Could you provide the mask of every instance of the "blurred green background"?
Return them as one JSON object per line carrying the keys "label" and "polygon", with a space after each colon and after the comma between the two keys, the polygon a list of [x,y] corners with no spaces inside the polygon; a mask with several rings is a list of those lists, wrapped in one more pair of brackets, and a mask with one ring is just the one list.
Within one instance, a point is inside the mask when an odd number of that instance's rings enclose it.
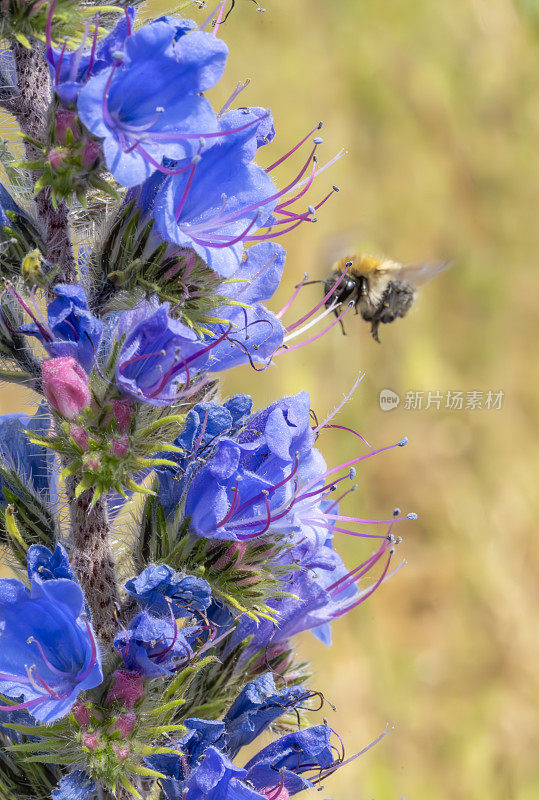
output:
{"label": "blurred green background", "polygon": [[[266,13],[260,15],[251,0],[239,0],[221,33],[231,46],[229,66],[214,100],[224,99],[239,79],[252,78],[240,103],[272,107],[279,138],[259,156],[270,164],[321,118],[325,123],[321,161],[345,147],[350,153],[318,181],[312,197],[320,198],[334,182],[341,188],[314,225],[306,225],[286,238],[288,256],[285,280],[272,307],[278,310],[306,269],[312,278],[327,276],[332,250],[342,242],[404,262],[453,258],[454,267],[425,288],[409,318],[381,328],[382,345],[375,344],[360,318],[348,318],[346,339],[336,327],[326,338],[280,360],[262,375],[245,368],[226,374],[223,392],[249,391],[260,406],[281,395],[307,388],[320,418],[341,400],[361,368],[368,374],[338,420],[357,429],[374,445],[383,446],[408,435],[411,444],[367,461],[359,470],[359,489],[345,505],[345,513],[384,518],[396,506],[419,512],[419,521],[400,525],[400,553],[409,564],[357,611],[334,625],[334,646],[328,650],[308,636],[300,645],[313,662],[313,687],[321,689],[338,709],[327,714],[352,754],[374,739],[389,721],[396,728],[370,752],[329,779],[322,795],[347,800],[535,800],[539,795],[537,700],[539,693],[537,619],[539,608],[537,529],[537,365],[537,281],[539,169],[536,152],[539,136],[539,11],[537,0],[265,0]],[[503,409],[458,410],[425,408],[427,392],[467,391],[504,391]],[[345,461],[361,451],[361,442],[339,431],[325,432],[319,442],[329,465]],[[359,540],[340,535],[337,545],[352,568],[371,551]],[[378,392],[387,387],[403,398],[397,410],[381,411]],[[305,288],[292,321],[319,298],[319,286]],[[426,392],[422,410],[406,410],[404,400],[407,392]],[[18,408],[12,389],[3,389],[3,411]],[[285,164],[277,177],[283,183],[294,171]],[[166,4],[150,2],[152,12]]]}

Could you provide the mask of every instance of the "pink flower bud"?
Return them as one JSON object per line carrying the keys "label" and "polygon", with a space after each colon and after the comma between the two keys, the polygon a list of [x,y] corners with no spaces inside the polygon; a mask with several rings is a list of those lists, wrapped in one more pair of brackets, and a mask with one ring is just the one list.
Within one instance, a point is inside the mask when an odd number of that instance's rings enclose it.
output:
{"label": "pink flower bud", "polygon": [[121,400],[115,400],[112,405],[113,415],[118,425],[118,428],[121,433],[126,433],[130,425],[132,417],[132,405],[129,401]]}
{"label": "pink flower bud", "polygon": [[127,744],[120,744],[113,742],[112,747],[118,760],[122,761],[126,759],[130,754],[130,746]]}
{"label": "pink flower bud", "polygon": [[83,732],[81,736],[81,742],[84,747],[94,753],[98,748],[100,744],[98,735],[94,733]]}
{"label": "pink flower bud", "polygon": [[144,691],[142,677],[137,673],[124,670],[116,670],[113,676],[114,680],[113,684],[108,694],[106,701],[108,705],[116,701],[121,702],[127,709],[132,709],[138,701],[142,698]]}
{"label": "pink flower bud", "polygon": [[84,146],[82,154],[82,163],[84,168],[88,170],[97,165],[102,156],[101,146],[96,142],[92,141],[88,141]]}
{"label": "pink flower bud", "polygon": [[119,732],[122,738],[127,738],[132,732],[136,724],[137,720],[136,714],[131,710],[120,715],[112,727],[112,732],[117,731]]}
{"label": "pink flower bud", "polygon": [[115,456],[120,459],[125,456],[129,449],[129,438],[125,435],[118,439],[115,439],[112,443],[112,451]]}
{"label": "pink flower bud", "polygon": [[90,405],[92,399],[87,376],[84,370],[73,357],[59,357],[45,360],[42,366],[43,389],[46,397],[52,407],[60,414],[67,419],[74,420],[84,409]]}
{"label": "pink flower bud", "polygon": [[80,139],[80,129],[75,112],[64,109],[59,109],[56,114],[55,125],[55,139],[59,144],[66,145],[67,141],[66,135],[68,130],[72,131],[74,141]]}
{"label": "pink flower bud", "polygon": [[82,426],[74,425],[70,425],[70,434],[74,441],[84,450],[88,447],[89,441],[89,437],[87,432]]}
{"label": "pink flower bud", "polygon": [[64,165],[64,156],[60,151],[56,150],[51,150],[48,154],[48,160],[53,170],[57,171],[61,169]]}
{"label": "pink flower bud", "polygon": [[90,710],[88,706],[82,702],[77,700],[73,706],[71,712],[78,724],[82,727],[89,726],[91,721],[90,716]]}

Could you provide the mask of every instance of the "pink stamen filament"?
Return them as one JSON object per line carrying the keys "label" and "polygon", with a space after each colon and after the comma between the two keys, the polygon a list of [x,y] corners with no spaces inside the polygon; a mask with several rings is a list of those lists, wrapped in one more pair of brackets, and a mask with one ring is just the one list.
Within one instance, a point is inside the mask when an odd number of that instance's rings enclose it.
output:
{"label": "pink stamen filament", "polygon": [[317,519],[307,519],[302,516],[302,522],[312,525],[314,527],[318,527],[326,529],[333,532],[333,531],[343,533],[360,538],[387,539],[387,535],[368,534],[338,527],[332,524],[322,522]]}
{"label": "pink stamen filament", "polygon": [[176,221],[178,221],[180,217],[182,211],[186,203],[188,194],[192,185],[197,165],[200,159],[200,154],[198,157],[193,160],[191,165],[187,182],[181,197],[175,209],[174,213]]}
{"label": "pink stamen filament", "polygon": [[326,479],[332,475],[343,470],[347,470],[354,465],[370,458],[383,452],[391,450],[402,445],[399,442],[370,452],[370,453],[359,456],[347,462],[345,462],[327,471],[324,475],[318,476],[307,483],[307,485],[303,488],[307,489],[315,485],[321,480]]}
{"label": "pink stamen filament", "polygon": [[386,550],[394,545],[392,543],[387,542],[382,546],[364,562],[336,581],[327,588],[327,591],[336,594],[340,592],[352,582],[356,582],[367,573],[370,569],[383,555]]}
{"label": "pink stamen filament", "polygon": [[279,350],[277,354],[290,353],[307,345],[320,338],[332,329],[353,306],[353,303],[349,303],[330,325],[317,334],[311,337],[305,341],[292,346],[293,347],[284,347]]}
{"label": "pink stamen filament", "polygon": [[[31,681],[32,681],[32,675],[38,681],[42,688],[44,688],[49,695],[55,699],[59,700],[67,695],[61,695],[59,694],[43,680],[37,672],[34,666],[27,670]],[[39,687],[34,686],[35,689]]]}
{"label": "pink stamen filament", "polygon": [[55,79],[54,81],[56,87],[59,82],[61,67],[66,49],[68,43],[64,42],[60,53],[56,67],[55,74]]}
{"label": "pink stamen filament", "polygon": [[363,592],[357,600],[344,609],[334,612],[333,617],[337,618],[352,610],[367,600],[384,581],[387,575],[391,561],[392,556],[392,552],[390,551],[384,568],[379,578],[367,591]]}
{"label": "pink stamen filament", "polygon": [[128,37],[132,35],[132,30],[131,19],[127,8],[125,6],[124,9],[124,14],[126,19],[127,31],[127,35]]}
{"label": "pink stamen filament", "polygon": [[15,298],[30,317],[46,341],[50,342],[54,341],[54,336],[49,327],[38,318],[18,293],[10,286],[7,287],[9,293]]}
{"label": "pink stamen filament", "polygon": [[52,55],[52,37],[51,33],[52,29],[52,21],[57,2],[57,0],[51,0],[49,11],[47,17],[45,32],[46,41],[47,53],[48,54]]}
{"label": "pink stamen filament", "polygon": [[338,279],[328,291],[320,302],[306,314],[294,323],[287,327],[286,332],[289,333],[304,323],[323,306],[324,306],[333,295],[348,273],[349,267],[347,266]]}
{"label": "pink stamen filament", "polygon": [[237,510],[238,515],[261,500],[268,495],[271,494],[288,483],[295,475],[299,467],[299,454],[296,452],[294,465],[289,475],[282,479],[281,481],[267,489],[262,491],[241,505]]}
{"label": "pink stamen filament", "polygon": [[276,314],[277,319],[281,319],[291,306],[299,293],[305,282],[308,278],[308,274],[305,273],[304,277],[300,283],[296,286],[294,292],[290,298],[280,310]]}
{"label": "pink stamen filament", "polygon": [[244,83],[238,82],[234,90],[228,99],[222,107],[216,116],[220,117],[228,110],[230,106],[234,101],[249,84],[251,79],[247,79]]}
{"label": "pink stamen filament", "polygon": [[338,303],[334,303],[326,309],[308,323],[289,334],[284,337],[284,342],[286,345],[290,341],[300,336],[327,316],[333,313],[340,304]]}
{"label": "pink stamen filament", "polygon": [[232,502],[229,509],[227,513],[216,525],[217,529],[221,527],[227,523],[235,514],[238,502],[239,496],[239,480],[237,480],[235,486],[232,490],[233,496]]}
{"label": "pink stamen filament", "polygon": [[87,82],[91,76],[92,71],[95,61],[96,52],[98,36],[99,18],[99,12],[97,12],[95,25],[90,56],[90,60],[88,65],[86,74],[85,78]]}
{"label": "pink stamen filament", "polygon": [[36,645],[45,664],[48,669],[54,674],[60,677],[65,677],[70,674],[55,667],[50,661],[45,654],[44,650],[40,642],[33,637],[29,638],[28,642]]}
{"label": "pink stamen filament", "polygon": [[276,161],[266,168],[265,171],[268,173],[277,167],[286,160],[296,151],[318,130],[322,129],[322,123],[320,122],[298,143],[290,150]]}
{"label": "pink stamen filament", "polygon": [[88,665],[82,672],[77,675],[76,680],[79,683],[85,680],[94,668],[97,662],[97,645],[90,623],[85,618],[84,621],[87,630],[91,645],[90,659]]}
{"label": "pink stamen filament", "polygon": [[213,33],[214,36],[217,36],[218,30],[220,26],[223,16],[225,7],[227,0],[222,0],[217,19],[215,22]]}
{"label": "pink stamen filament", "polygon": [[312,429],[316,432],[323,430],[337,429],[346,431],[356,436],[366,445],[370,448],[374,449],[362,435],[358,432],[348,427],[334,424],[323,424],[319,426]]}

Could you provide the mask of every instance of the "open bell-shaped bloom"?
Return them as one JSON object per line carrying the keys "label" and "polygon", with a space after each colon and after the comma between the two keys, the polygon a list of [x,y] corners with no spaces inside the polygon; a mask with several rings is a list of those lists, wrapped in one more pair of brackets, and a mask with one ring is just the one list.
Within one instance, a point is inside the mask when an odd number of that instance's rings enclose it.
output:
{"label": "open bell-shaped bloom", "polygon": [[0,579],[0,691],[9,698],[24,698],[10,709],[26,708],[41,722],[51,722],[67,714],[81,692],[99,685],[103,678],[100,656],[91,624],[83,614],[84,600],[82,591],[75,581],[63,579],[43,581],[34,576],[30,591],[20,581],[12,579]]}

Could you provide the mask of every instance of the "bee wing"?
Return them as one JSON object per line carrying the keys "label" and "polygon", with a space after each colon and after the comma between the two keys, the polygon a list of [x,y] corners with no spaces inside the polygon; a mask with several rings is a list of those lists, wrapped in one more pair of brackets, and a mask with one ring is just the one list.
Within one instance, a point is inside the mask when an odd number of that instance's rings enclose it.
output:
{"label": "bee wing", "polygon": [[399,272],[400,276],[411,283],[414,286],[420,286],[426,283],[453,265],[453,261],[445,261],[443,262],[427,262],[419,264],[403,265]]}

